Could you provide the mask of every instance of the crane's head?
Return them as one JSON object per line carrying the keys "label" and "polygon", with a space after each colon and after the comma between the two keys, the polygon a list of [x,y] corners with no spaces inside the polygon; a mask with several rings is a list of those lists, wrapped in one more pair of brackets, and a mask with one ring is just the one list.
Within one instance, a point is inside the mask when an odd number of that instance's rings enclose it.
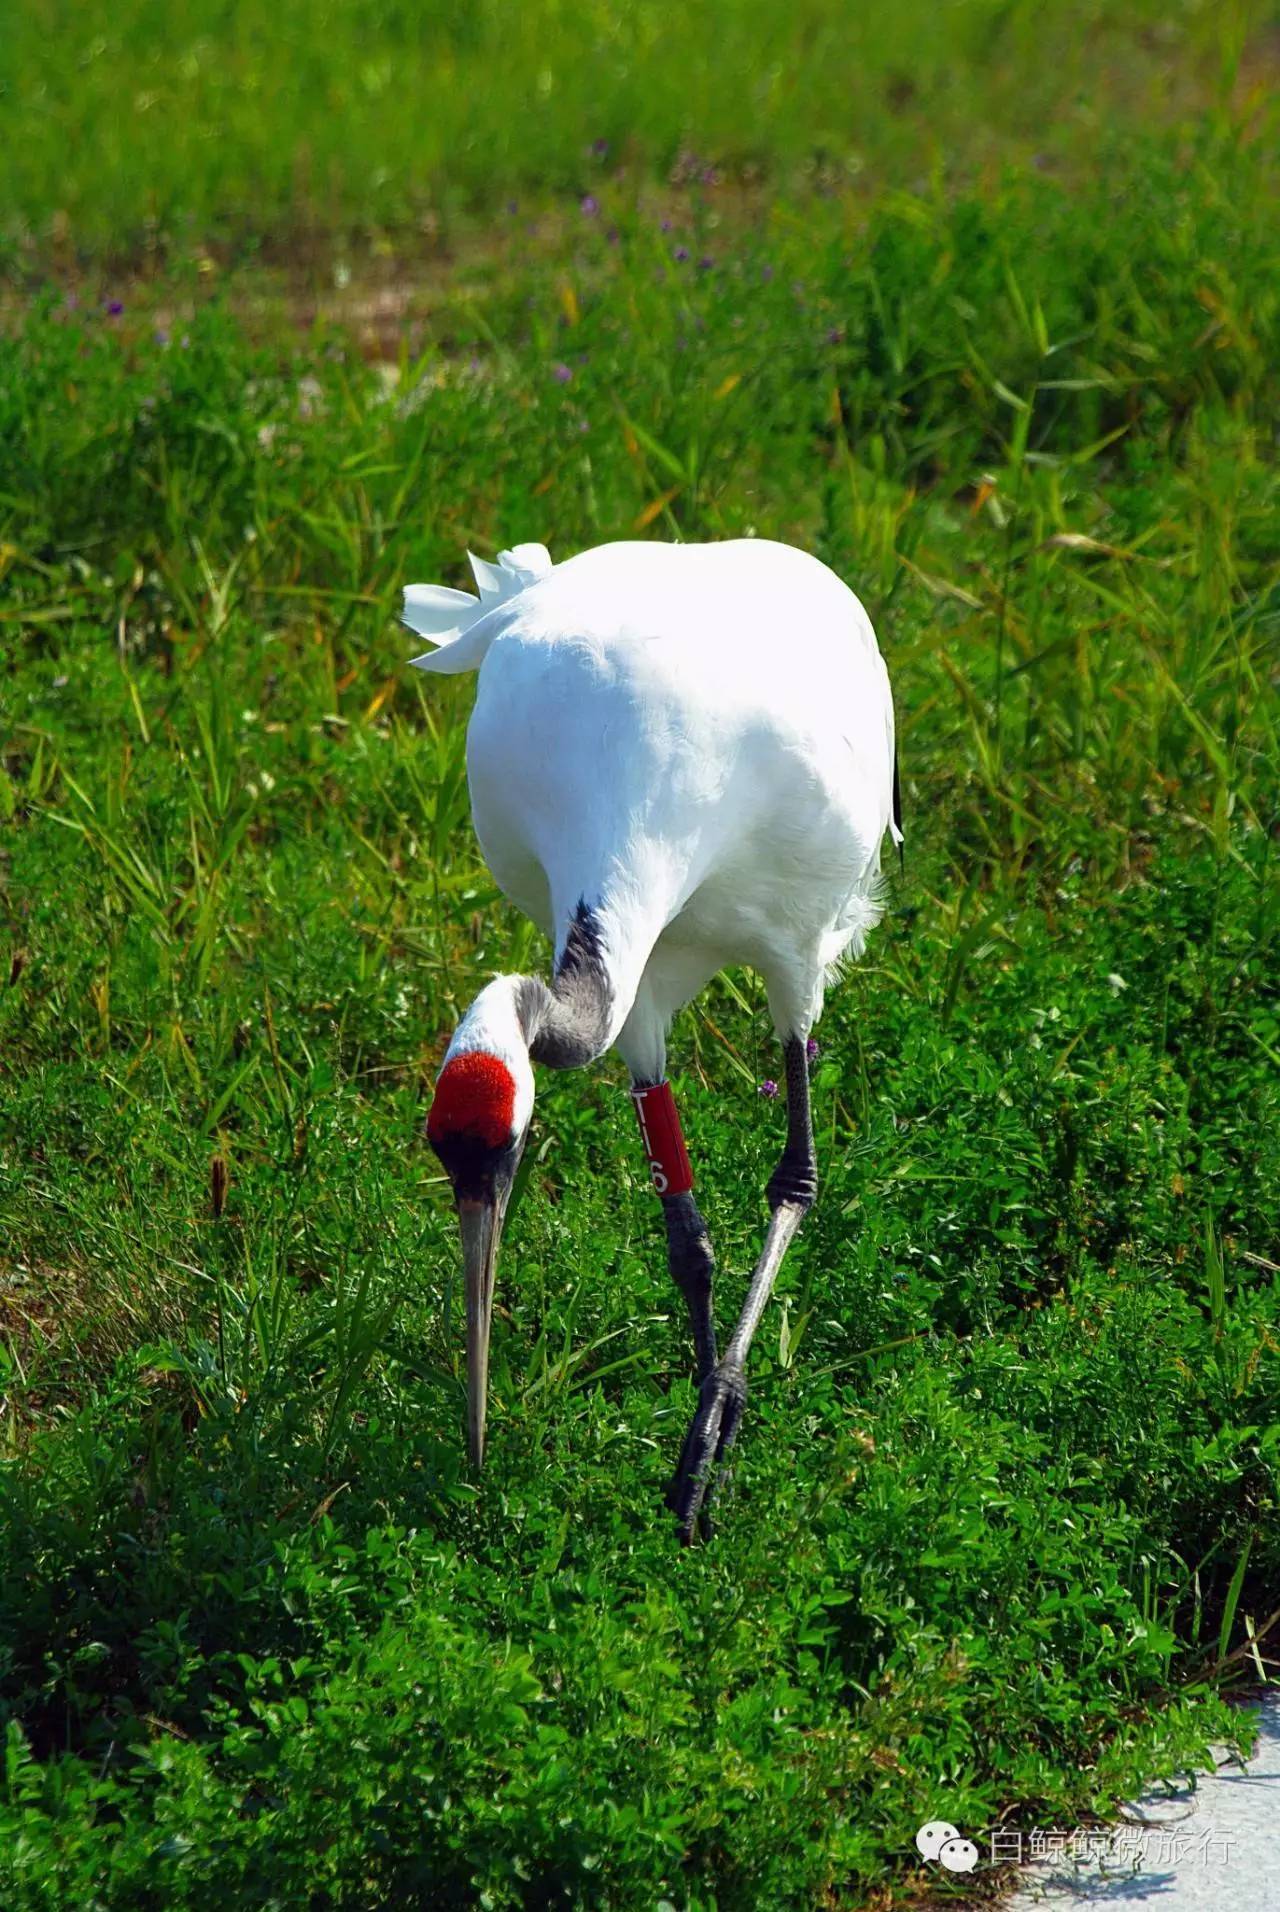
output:
{"label": "crane's head", "polygon": [[427,1137],[451,1180],[459,1217],[464,1263],[468,1368],[468,1435],[471,1461],[478,1468],[484,1452],[489,1347],[496,1262],[504,1215],[527,1135],[533,1105],[534,1083],[527,1042],[518,1011],[518,978],[503,977],[486,986],[459,1025],[442,1066],[427,1123]]}

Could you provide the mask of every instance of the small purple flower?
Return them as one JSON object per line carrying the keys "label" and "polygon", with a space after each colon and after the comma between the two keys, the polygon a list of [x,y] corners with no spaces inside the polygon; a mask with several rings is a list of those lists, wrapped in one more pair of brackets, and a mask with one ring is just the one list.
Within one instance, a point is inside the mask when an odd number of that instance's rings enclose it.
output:
{"label": "small purple flower", "polygon": [[771,1079],[766,1079],[758,1085],[758,1094],[768,1100],[772,1100],[778,1095],[779,1089],[777,1082]]}
{"label": "small purple flower", "polygon": [[713,186],[718,183],[718,172],[714,165],[708,165],[703,168],[700,176],[702,185]]}
{"label": "small purple flower", "polygon": [[557,383],[563,385],[568,383],[573,375],[572,370],[565,362],[557,362],[552,367],[552,376]]}
{"label": "small purple flower", "polygon": [[673,222],[668,218],[664,218],[660,223],[660,230],[664,233],[670,233],[673,229]]}
{"label": "small purple flower", "polygon": [[762,282],[767,283],[771,281],[774,275],[774,269],[771,264],[765,263],[761,269],[761,276]]}
{"label": "small purple flower", "polygon": [[109,317],[117,317],[122,315],[124,310],[123,302],[118,299],[112,299],[106,302],[106,311]]}
{"label": "small purple flower", "polygon": [[698,270],[705,271],[712,269],[714,265],[713,259],[708,255],[704,255],[698,259]]}
{"label": "small purple flower", "polygon": [[841,344],[844,340],[845,332],[843,326],[833,326],[826,332],[826,343],[833,346]]}
{"label": "small purple flower", "polygon": [[585,217],[595,217],[599,212],[600,208],[598,198],[592,193],[588,192],[581,197],[580,204],[580,210]]}
{"label": "small purple flower", "polygon": [[690,254],[689,249],[683,245],[677,245],[673,250],[672,255],[675,261],[682,263],[688,261]]}
{"label": "small purple flower", "polygon": [[156,344],[162,348],[167,346],[169,342],[169,333],[164,327],[157,327],[154,332],[154,339]]}
{"label": "small purple flower", "polygon": [[609,141],[604,138],[597,138],[592,142],[591,151],[594,157],[603,158],[607,156],[609,149]]}
{"label": "small purple flower", "polygon": [[616,246],[620,244],[620,233],[618,227],[612,227],[608,229],[606,236],[607,242],[610,246]]}
{"label": "small purple flower", "polygon": [[506,203],[506,211],[509,216],[515,216],[518,211],[518,202],[514,199],[509,199]]}
{"label": "small purple flower", "polygon": [[807,1057],[810,1062],[816,1061],[819,1057],[821,1053],[820,1045],[815,1038],[811,1037],[807,1040],[806,1047],[806,1053]]}

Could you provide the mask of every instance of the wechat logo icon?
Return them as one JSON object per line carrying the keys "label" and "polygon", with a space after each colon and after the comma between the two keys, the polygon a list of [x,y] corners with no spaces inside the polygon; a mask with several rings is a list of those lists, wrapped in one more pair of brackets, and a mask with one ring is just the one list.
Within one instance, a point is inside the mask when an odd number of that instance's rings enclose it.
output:
{"label": "wechat logo icon", "polygon": [[956,1827],[946,1821],[929,1821],[919,1828],[915,1841],[917,1849],[927,1863],[937,1862],[950,1872],[971,1872],[978,1863],[978,1849],[972,1842],[962,1837]]}

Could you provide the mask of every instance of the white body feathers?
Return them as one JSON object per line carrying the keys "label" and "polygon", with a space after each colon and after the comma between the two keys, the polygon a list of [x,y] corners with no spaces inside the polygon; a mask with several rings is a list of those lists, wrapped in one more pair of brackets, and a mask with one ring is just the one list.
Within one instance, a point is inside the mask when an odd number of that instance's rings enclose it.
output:
{"label": "white body feathers", "polygon": [[869,619],[855,595],[820,561],[791,547],[758,539],[711,544],[618,543],[595,548],[554,567],[542,545],[520,545],[491,566],[472,559],[480,597],[426,585],[405,590],[405,622],[441,647],[413,661],[427,671],[480,670],[466,753],[475,829],[495,880],[560,949],[580,899],[596,911],[613,990],[612,1040],[636,1076],[661,1078],[669,1019],[726,964],[748,963],[764,977],[774,1021],[783,1037],[808,1029],[819,1014],[826,972],[846,953],[857,953],[877,916],[880,843],[893,824],[894,718],[887,675]]}

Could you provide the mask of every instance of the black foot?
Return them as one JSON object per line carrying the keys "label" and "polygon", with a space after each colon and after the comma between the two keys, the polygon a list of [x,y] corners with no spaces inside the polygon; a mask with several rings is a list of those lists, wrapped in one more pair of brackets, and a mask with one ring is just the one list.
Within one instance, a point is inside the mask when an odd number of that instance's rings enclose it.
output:
{"label": "black foot", "polygon": [[698,1409],[685,1436],[680,1459],[666,1495],[667,1506],[676,1515],[678,1536],[684,1544],[691,1544],[696,1532],[709,1539],[712,1530],[708,1510],[719,1479],[712,1478],[727,1454],[736,1435],[747,1396],[746,1378],[741,1368],[724,1363],[714,1369],[701,1384]]}

